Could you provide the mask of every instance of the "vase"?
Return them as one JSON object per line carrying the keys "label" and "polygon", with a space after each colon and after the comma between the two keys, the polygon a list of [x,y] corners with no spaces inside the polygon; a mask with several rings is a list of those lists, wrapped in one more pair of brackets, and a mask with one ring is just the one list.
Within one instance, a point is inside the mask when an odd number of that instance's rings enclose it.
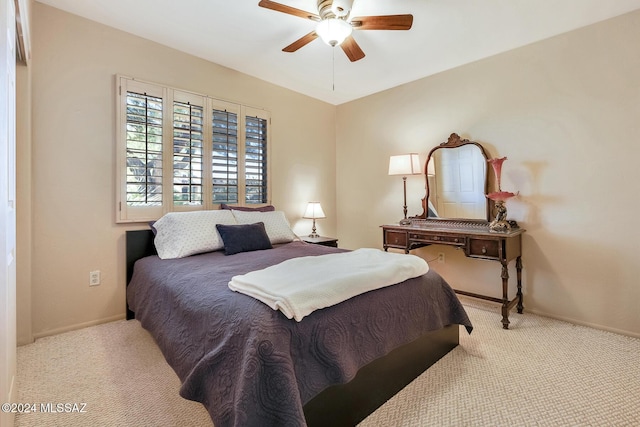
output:
{"label": "vase", "polygon": [[496,217],[489,223],[489,231],[503,233],[508,232],[513,228],[517,227],[516,221],[507,221],[507,214],[506,201],[518,194],[501,190],[501,171],[503,162],[508,159],[505,157],[497,159],[491,159],[487,161],[492,165],[496,178],[498,191],[489,193],[486,197],[494,201],[495,203]]}
{"label": "vase", "polygon": [[502,158],[494,159],[489,159],[488,162],[492,165],[496,178],[498,190],[498,192],[501,192],[501,173],[502,165],[505,160],[507,160],[507,156]]}

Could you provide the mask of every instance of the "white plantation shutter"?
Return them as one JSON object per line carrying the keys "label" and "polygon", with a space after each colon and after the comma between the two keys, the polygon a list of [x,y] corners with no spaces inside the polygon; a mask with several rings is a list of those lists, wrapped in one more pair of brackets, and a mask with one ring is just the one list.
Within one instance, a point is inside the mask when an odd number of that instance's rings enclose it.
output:
{"label": "white plantation shutter", "polygon": [[128,91],[126,95],[127,111],[127,145],[126,149],[127,157],[127,203],[132,206],[142,206],[147,205],[158,206],[162,204],[162,116],[163,99],[143,93],[137,93]]}
{"label": "white plantation shutter", "polygon": [[212,177],[213,181],[212,196],[213,203],[223,203],[238,204],[239,167],[238,160],[238,122],[240,107],[231,103],[212,102],[211,114],[212,136]]}
{"label": "white plantation shutter", "polygon": [[267,164],[268,118],[264,111],[253,111],[247,108],[245,111],[245,143],[244,164],[245,186],[245,202],[248,204],[262,204],[267,203]]}
{"label": "white plantation shutter", "polygon": [[166,212],[215,208],[218,203],[252,205],[269,203],[268,157],[269,143],[269,115],[266,111],[208,97],[119,76],[118,81],[118,188],[116,216],[118,222],[150,221],[157,219]]}
{"label": "white plantation shutter", "polygon": [[120,98],[118,120],[118,129],[121,142],[118,152],[118,162],[120,182],[119,188],[118,218],[122,220],[151,219],[159,217],[163,211],[163,182],[164,174],[163,159],[164,143],[163,145],[166,90],[160,87],[130,80],[120,81],[119,92]]}
{"label": "white plantation shutter", "polygon": [[173,203],[175,207],[187,206],[196,207],[204,206],[203,188],[204,184],[203,167],[205,134],[204,114],[206,98],[199,96],[176,92],[173,101],[173,138],[172,167],[173,171],[172,194]]}

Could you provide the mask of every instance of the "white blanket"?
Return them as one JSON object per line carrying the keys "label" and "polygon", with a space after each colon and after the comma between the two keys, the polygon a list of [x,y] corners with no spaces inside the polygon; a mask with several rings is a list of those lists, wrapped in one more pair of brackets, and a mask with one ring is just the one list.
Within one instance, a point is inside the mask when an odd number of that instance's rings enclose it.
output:
{"label": "white blanket", "polygon": [[294,318],[298,321],[315,310],[331,306],[363,293],[398,283],[425,274],[429,269],[428,264],[422,258],[412,255],[385,252],[378,249],[364,248],[348,252],[316,256],[309,256],[291,259],[270,267],[234,277],[228,284],[230,289],[254,297],[276,310],[280,309],[289,319]]}

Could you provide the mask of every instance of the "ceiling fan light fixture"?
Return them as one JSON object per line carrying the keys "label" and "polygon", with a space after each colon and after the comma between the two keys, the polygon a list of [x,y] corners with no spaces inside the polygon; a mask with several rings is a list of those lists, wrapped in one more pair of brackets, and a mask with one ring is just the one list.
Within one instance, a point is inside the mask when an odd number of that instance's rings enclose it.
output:
{"label": "ceiling fan light fixture", "polygon": [[333,47],[341,44],[347,37],[351,35],[353,29],[351,25],[343,19],[333,18],[329,18],[321,21],[317,24],[316,32],[325,43]]}

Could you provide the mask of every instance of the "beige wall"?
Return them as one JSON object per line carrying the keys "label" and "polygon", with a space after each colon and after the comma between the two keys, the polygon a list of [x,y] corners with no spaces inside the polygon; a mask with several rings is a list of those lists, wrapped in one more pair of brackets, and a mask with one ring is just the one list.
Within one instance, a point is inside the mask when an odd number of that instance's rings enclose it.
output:
{"label": "beige wall", "polygon": [[[520,192],[520,198],[508,201],[509,215],[527,229],[523,243],[525,309],[531,311],[640,337],[640,264],[640,231],[634,222],[640,209],[639,189],[640,175],[640,51],[640,11],[622,16],[337,107],[337,184],[338,232],[344,247],[381,246],[380,224],[396,222],[402,215],[402,179],[385,175],[389,155],[415,151],[424,155],[454,132],[484,144],[491,157],[509,157],[503,168],[503,189]],[[421,251],[428,260],[445,251],[446,264],[431,263],[455,287],[500,296],[500,264],[463,258],[463,254],[440,245]],[[424,195],[422,178],[409,176],[410,214],[420,214],[420,198]]]}
{"label": "beige wall", "polygon": [[[285,212],[299,234],[309,233],[311,222],[300,218],[309,200],[321,200],[328,218],[317,223],[319,232],[329,235],[336,234],[335,181],[335,107],[189,55],[35,2],[33,14],[32,111],[32,166],[22,165],[19,176],[32,185],[31,236],[25,231],[20,237],[24,248],[31,242],[31,256],[22,256],[31,266],[31,278],[24,274],[19,286],[23,295],[31,294],[31,331],[27,321],[18,325],[21,342],[40,336],[123,317],[125,296],[124,231],[137,225],[117,225],[114,218],[115,180],[115,73],[122,74],[271,110],[272,122],[272,203]],[[95,287],[88,287],[89,273],[92,269],[102,271],[102,285]],[[25,297],[18,306],[20,320],[27,317],[29,308]]]}
{"label": "beige wall", "polygon": [[[18,177],[32,193],[20,197],[32,200],[26,229],[20,228],[18,245],[28,251],[19,258],[31,271],[18,277],[18,320],[18,333],[21,341],[124,316],[124,230],[136,227],[114,224],[115,148],[114,74],[118,73],[270,109],[272,116],[273,203],[285,211],[299,234],[308,233],[309,221],[299,219],[308,200],[320,199],[329,218],[317,222],[320,233],[339,237],[342,247],[381,246],[380,224],[395,222],[402,216],[402,180],[386,175],[389,155],[417,151],[423,156],[453,131],[484,144],[491,156],[508,156],[503,175],[504,189],[520,192],[520,198],[509,201],[509,216],[528,230],[524,239],[524,277],[526,310],[640,337],[639,232],[632,221],[640,207],[638,193],[640,146],[632,139],[640,133],[639,58],[636,41],[640,39],[640,12],[633,13],[336,107],[309,98],[191,56],[63,12],[35,2],[33,36],[31,162],[19,166]],[[421,250],[420,254],[431,260],[438,251],[446,253],[446,264],[430,264],[457,288],[499,295],[499,264],[467,259],[460,253],[443,246]],[[408,178],[409,213],[419,213],[424,181],[419,177]],[[102,270],[102,286],[89,288],[88,271]]]}

